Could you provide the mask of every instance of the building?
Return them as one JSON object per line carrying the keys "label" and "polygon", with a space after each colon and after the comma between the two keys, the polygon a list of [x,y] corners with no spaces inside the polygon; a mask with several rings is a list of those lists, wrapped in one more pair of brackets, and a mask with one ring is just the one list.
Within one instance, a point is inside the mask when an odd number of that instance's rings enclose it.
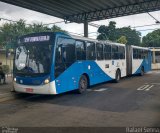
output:
{"label": "building", "polygon": [[14,55],[13,52],[8,52],[6,55],[6,50],[4,49],[0,49],[0,63],[2,63],[2,65],[8,65],[10,70],[8,71],[11,73],[13,69],[13,59]]}
{"label": "building", "polygon": [[155,70],[160,69],[160,47],[156,47],[158,48],[151,48],[152,54],[152,69]]}

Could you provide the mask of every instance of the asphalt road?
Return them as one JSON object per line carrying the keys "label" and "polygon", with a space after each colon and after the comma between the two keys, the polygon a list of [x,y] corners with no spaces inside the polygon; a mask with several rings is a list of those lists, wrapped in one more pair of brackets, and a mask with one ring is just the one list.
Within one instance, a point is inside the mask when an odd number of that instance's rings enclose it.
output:
{"label": "asphalt road", "polygon": [[119,83],[106,83],[94,86],[87,90],[85,94],[80,95],[73,92],[63,94],[54,96],[46,96],[32,95],[27,98],[20,98],[16,100],[0,103],[0,126],[17,127],[131,127],[129,126],[140,127],[144,126],[151,127],[160,127],[160,72],[156,71],[151,72],[142,77],[136,76],[131,77],[122,79]]}

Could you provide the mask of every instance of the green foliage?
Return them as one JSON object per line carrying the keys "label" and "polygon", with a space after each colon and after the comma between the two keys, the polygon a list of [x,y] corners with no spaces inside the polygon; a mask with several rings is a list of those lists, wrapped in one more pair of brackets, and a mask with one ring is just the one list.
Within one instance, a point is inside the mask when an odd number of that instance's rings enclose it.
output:
{"label": "green foliage", "polygon": [[160,29],[154,31],[150,33],[149,33],[145,36],[143,37],[142,42],[142,46],[149,47],[160,47]]}
{"label": "green foliage", "polygon": [[127,45],[135,45],[139,46],[140,44],[141,37],[140,39],[141,33],[137,31],[132,29],[129,27],[124,27],[122,28],[118,28],[117,31],[117,38],[120,38],[121,36],[125,36],[127,40]]}
{"label": "green foliage", "polygon": [[2,65],[2,70],[5,74],[9,73],[9,69],[10,71],[9,66],[10,65]]}
{"label": "green foliage", "polygon": [[99,27],[98,32],[100,33],[98,37],[96,38],[99,40],[110,40],[116,42],[121,36],[125,36],[127,41],[127,44],[130,45],[140,45],[140,36],[141,36],[140,32],[136,31],[137,30],[132,30],[131,27],[116,28],[116,22],[111,21],[108,26],[105,26],[103,25]]}
{"label": "green foliage", "polygon": [[116,41],[119,43],[123,44],[127,44],[127,41],[126,36],[122,36]]}
{"label": "green foliage", "polygon": [[116,23],[112,21],[108,24],[110,25],[108,26],[103,25],[99,27],[98,32],[101,34],[96,38],[99,40],[108,40],[115,41],[116,39],[116,33],[115,35],[116,31]]}
{"label": "green foliage", "polygon": [[26,34],[38,32],[47,32],[51,31],[56,32],[66,32],[60,28],[61,27],[55,26],[55,25],[50,28],[49,28],[45,25],[41,24],[43,23],[40,24],[26,25],[25,21],[21,19],[18,22],[14,23],[7,23],[3,24],[0,28],[0,47],[6,48],[4,47],[7,45],[11,45],[9,44],[15,45],[18,37],[19,37]]}

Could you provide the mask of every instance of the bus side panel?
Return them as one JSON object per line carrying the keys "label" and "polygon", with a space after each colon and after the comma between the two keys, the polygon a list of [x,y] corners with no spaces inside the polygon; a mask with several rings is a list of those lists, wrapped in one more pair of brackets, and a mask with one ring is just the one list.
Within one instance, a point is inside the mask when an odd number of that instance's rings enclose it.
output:
{"label": "bus side panel", "polygon": [[96,61],[97,65],[108,75],[113,79],[115,79],[117,69],[120,69],[121,73],[121,77],[125,77],[126,75],[126,60],[124,59],[121,59],[117,60],[110,60],[100,61]]}
{"label": "bus side panel", "polygon": [[141,69],[144,63],[143,64],[143,59],[133,59],[132,62],[132,74],[139,74],[141,71]]}
{"label": "bus side panel", "polygon": [[134,68],[132,74],[137,74],[141,73],[142,66],[144,68],[144,72],[147,72],[151,70],[151,53],[149,52],[148,58],[144,59],[138,59],[140,60],[134,59],[133,62],[133,66],[132,67]]}
{"label": "bus side panel", "polygon": [[92,85],[112,80],[112,78],[107,75],[97,64],[95,61],[78,61],[73,64],[58,77],[57,77],[55,81],[56,85],[56,88],[57,94],[73,90],[78,89],[79,81],[82,74],[87,74],[89,78],[89,82],[91,86]]}
{"label": "bus side panel", "polygon": [[145,71],[147,72],[152,70],[152,66],[151,68],[152,64],[152,53],[153,52],[149,51],[148,56],[148,64]]}

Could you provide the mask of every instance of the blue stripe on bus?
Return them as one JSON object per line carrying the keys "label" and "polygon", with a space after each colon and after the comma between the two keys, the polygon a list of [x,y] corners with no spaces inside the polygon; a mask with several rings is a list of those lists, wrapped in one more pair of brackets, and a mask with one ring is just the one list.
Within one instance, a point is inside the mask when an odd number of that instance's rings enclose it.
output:
{"label": "blue stripe on bus", "polygon": [[[97,64],[95,61],[78,61],[73,64],[58,77],[55,81],[56,85],[56,89],[57,93],[61,93],[69,91],[76,89],[78,89],[79,81],[82,74],[87,74],[89,78],[89,81],[90,85],[95,85],[95,84],[104,82],[108,81],[113,80],[110,76],[105,73]],[[89,71],[88,66],[90,66],[90,70]]]}
{"label": "blue stripe on bus", "polygon": [[146,60],[144,59],[141,64],[137,70],[134,74],[140,74],[141,72],[141,68],[144,67],[144,72],[147,72],[151,70],[151,60]]}
{"label": "blue stripe on bus", "polygon": [[[84,74],[88,75],[90,85],[94,85],[100,83],[112,80],[114,80],[102,70],[95,61],[78,61],[73,64],[67,69],[58,77],[55,79],[53,75],[50,78],[51,82],[55,80],[57,94],[73,90],[78,89],[79,81],[82,74]],[[41,85],[45,79],[49,77],[49,75],[42,77],[22,77],[16,76],[17,80],[16,82],[23,85]],[[89,71],[88,66],[90,66],[90,70]],[[20,82],[23,81],[23,83]]]}

